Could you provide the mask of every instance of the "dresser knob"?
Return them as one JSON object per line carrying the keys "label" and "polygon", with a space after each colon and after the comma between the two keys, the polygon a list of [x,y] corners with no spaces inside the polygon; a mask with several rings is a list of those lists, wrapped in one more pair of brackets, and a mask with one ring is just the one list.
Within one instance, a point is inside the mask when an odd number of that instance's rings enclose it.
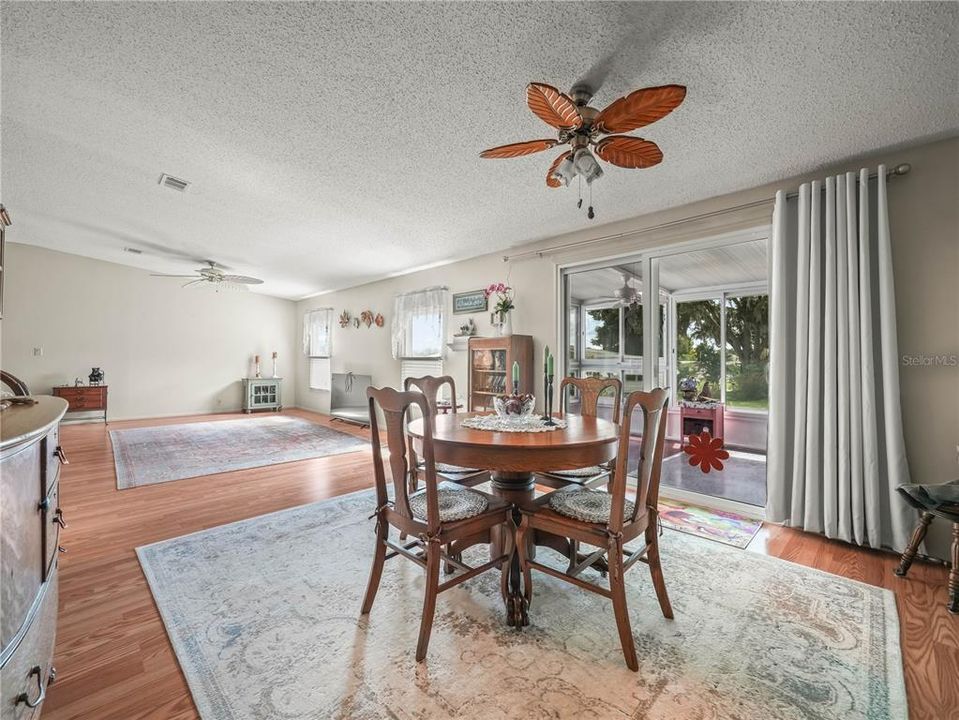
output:
{"label": "dresser knob", "polygon": [[52,522],[58,525],[65,530],[68,526],[64,519],[62,510],[59,508],[57,508]]}
{"label": "dresser knob", "polygon": [[58,545],[58,549],[57,547],[59,553],[67,553],[68,551],[64,546],[60,545]]}
{"label": "dresser knob", "polygon": [[65,465],[70,464],[66,457],[62,447],[58,445],[54,453],[58,458],[61,464]]}

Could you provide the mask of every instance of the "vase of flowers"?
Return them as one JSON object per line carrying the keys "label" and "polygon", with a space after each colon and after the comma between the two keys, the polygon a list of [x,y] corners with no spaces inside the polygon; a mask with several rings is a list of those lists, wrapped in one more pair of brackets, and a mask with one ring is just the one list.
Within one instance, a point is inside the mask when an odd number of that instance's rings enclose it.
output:
{"label": "vase of flowers", "polygon": [[511,287],[502,282],[490,284],[484,291],[487,300],[495,295],[497,299],[493,307],[493,323],[498,335],[504,336],[512,334],[512,312],[515,307],[513,300],[514,292]]}

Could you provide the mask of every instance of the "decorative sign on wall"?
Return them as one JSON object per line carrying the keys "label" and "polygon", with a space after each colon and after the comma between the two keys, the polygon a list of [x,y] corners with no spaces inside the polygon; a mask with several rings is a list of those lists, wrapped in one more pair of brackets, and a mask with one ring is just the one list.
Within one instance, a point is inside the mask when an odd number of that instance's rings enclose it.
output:
{"label": "decorative sign on wall", "polygon": [[488,299],[483,288],[479,290],[453,294],[453,314],[468,314],[482,312],[486,312],[488,308]]}

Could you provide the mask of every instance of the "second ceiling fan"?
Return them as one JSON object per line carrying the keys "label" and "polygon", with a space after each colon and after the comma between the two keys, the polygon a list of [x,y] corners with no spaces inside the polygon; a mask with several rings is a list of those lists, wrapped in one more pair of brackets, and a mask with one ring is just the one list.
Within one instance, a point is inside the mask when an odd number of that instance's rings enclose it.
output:
{"label": "second ceiling fan", "polygon": [[[547,150],[559,145],[568,144],[569,148],[555,159],[547,171],[546,184],[553,189],[568,184],[577,176],[590,184],[604,173],[593,154],[608,163],[630,169],[648,168],[660,164],[664,155],[655,142],[638,137],[621,134],[646,126],[664,117],[683,102],[686,94],[685,85],[667,85],[640,89],[616,100],[601,111],[589,106],[593,93],[586,85],[575,85],[568,96],[549,84],[531,83],[527,86],[527,104],[534,114],[558,131],[557,137],[509,144],[488,149],[479,154],[483,158],[513,158]],[[591,204],[587,213],[591,220],[594,216]]]}

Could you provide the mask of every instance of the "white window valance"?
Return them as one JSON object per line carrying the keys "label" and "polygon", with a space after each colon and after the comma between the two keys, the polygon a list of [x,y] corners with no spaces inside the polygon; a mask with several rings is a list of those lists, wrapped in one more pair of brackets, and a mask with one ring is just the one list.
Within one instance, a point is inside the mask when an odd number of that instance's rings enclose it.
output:
{"label": "white window valance", "polygon": [[446,328],[447,309],[449,302],[449,293],[447,287],[434,287],[423,290],[399,295],[394,299],[394,311],[392,321],[392,350],[394,358],[421,358],[426,357],[439,358],[443,356]]}
{"label": "white window valance", "polygon": [[312,358],[329,358],[332,354],[332,330],[333,308],[320,308],[306,313],[304,317],[303,334],[303,349],[306,356]]}

